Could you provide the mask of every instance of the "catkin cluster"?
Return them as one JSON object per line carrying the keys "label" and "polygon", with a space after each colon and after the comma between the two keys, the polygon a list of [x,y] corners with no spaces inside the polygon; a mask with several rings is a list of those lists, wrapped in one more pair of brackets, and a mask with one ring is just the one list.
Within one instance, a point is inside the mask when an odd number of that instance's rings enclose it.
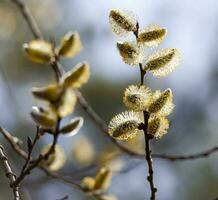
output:
{"label": "catkin cluster", "polygon": [[[168,31],[158,25],[150,25],[141,29],[138,24],[136,16],[128,11],[115,10],[111,10],[109,16],[109,21],[113,32],[119,36],[125,36],[132,33],[135,39],[129,41],[117,42],[117,47],[121,57],[125,63],[131,66],[139,66],[143,77],[147,72],[151,72],[155,77],[162,77],[167,75],[175,69],[179,65],[180,55],[178,51],[174,48],[167,48],[158,50],[154,49],[163,41]],[[148,87],[142,83],[138,85],[130,85],[124,90],[123,101],[128,110],[117,115],[110,120],[108,132],[111,136],[120,140],[128,140],[134,137],[141,132],[142,123],[146,128],[146,133],[152,137],[159,138],[166,134],[169,127],[169,122],[166,117],[172,112],[174,107],[173,100],[173,95],[171,89],[153,91]],[[148,48],[152,48],[154,52],[148,55]],[[148,120],[146,122],[144,116],[145,112],[148,116]]]}
{"label": "catkin cluster", "polygon": [[[33,106],[30,114],[35,123],[42,129],[46,130],[46,133],[53,134],[58,134],[66,136],[72,136],[76,134],[79,130],[83,124],[83,117],[75,117],[68,121],[65,125],[61,125],[57,131],[57,124],[64,118],[72,114],[75,108],[77,100],[75,90],[79,88],[88,81],[90,73],[89,70],[89,65],[85,62],[77,64],[72,70],[62,74],[57,82],[50,84],[46,86],[36,87],[32,88],[32,93],[34,97],[42,101],[43,101],[43,106]],[[55,46],[51,43],[47,41],[38,39],[25,44],[23,46],[27,56],[31,61],[41,64],[51,63],[54,65],[56,61],[62,58],[72,58],[78,54],[81,50],[82,46],[78,32],[69,32],[63,36],[59,45]],[[56,144],[53,154],[47,160],[43,160],[40,164],[41,165],[48,168],[49,170],[56,171],[63,167],[66,160],[65,156],[64,151],[60,145]],[[46,155],[49,151],[51,147],[50,143],[41,150],[41,155]]]}

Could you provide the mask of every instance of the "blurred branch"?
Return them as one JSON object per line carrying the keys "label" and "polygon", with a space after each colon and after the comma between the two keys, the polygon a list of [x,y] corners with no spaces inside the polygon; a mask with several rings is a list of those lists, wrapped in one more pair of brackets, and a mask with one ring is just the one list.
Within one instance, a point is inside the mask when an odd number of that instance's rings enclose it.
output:
{"label": "blurred branch", "polygon": [[65,200],[69,199],[69,196],[67,195],[59,199],[56,200]]}
{"label": "blurred branch", "polygon": [[32,14],[29,9],[22,0],[11,0],[15,5],[16,3],[16,6],[20,9],[21,13],[23,16],[28,25],[31,30],[31,31],[35,38],[40,38],[42,39],[43,37],[41,32],[36,22],[36,21],[32,15]]}
{"label": "blurred branch", "polygon": [[19,187],[17,186],[13,186],[13,182],[14,183],[16,179],[16,175],[13,172],[8,161],[8,159],[4,153],[4,149],[2,145],[0,145],[0,161],[2,162],[6,177],[9,179],[10,186],[13,190],[14,198],[14,200],[20,200]]}
{"label": "blurred branch", "polygon": [[[36,167],[40,169],[42,171],[48,176],[52,178],[54,178],[64,182],[65,183],[74,187],[80,190],[86,194],[91,196],[96,199],[97,199],[98,194],[92,193],[94,194],[87,194],[87,192],[86,190],[81,184],[74,181],[68,179],[62,176],[57,173],[53,172],[49,170],[45,167],[37,165],[33,167],[35,168]],[[0,131],[8,142],[9,142],[13,150],[20,156],[24,159],[26,160],[28,157],[28,153],[27,153],[18,145],[14,139],[14,137],[8,132],[4,129],[0,127]],[[30,157],[30,162],[33,161],[34,161],[32,157]],[[12,184],[13,185],[17,185],[13,183],[17,180],[14,180]],[[34,160],[38,162],[38,159]],[[32,170],[32,168],[28,169],[31,170]],[[47,155],[43,156],[44,157]],[[20,199],[15,199],[18,200]],[[50,156],[50,153],[49,154]]]}

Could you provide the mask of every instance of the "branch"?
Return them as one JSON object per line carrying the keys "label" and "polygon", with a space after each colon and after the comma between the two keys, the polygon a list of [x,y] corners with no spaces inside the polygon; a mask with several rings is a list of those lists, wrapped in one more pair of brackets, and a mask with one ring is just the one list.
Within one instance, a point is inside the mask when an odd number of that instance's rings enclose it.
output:
{"label": "branch", "polygon": [[15,5],[16,3],[16,6],[20,9],[21,13],[23,16],[28,25],[28,26],[31,30],[31,31],[35,38],[40,38],[42,39],[43,37],[41,32],[36,21],[32,15],[31,11],[29,9],[24,3],[22,0],[11,0]]}
{"label": "branch", "polygon": [[[141,159],[144,159],[144,155],[135,152],[122,145],[117,141],[108,135],[107,125],[106,124],[101,118],[94,110],[89,104],[80,91],[77,90],[76,92],[78,100],[81,106],[105,134],[120,150],[130,156]],[[210,155],[214,153],[218,152],[218,146],[216,146],[204,152],[194,154],[186,155],[177,155],[157,154],[152,154],[152,157],[155,158],[165,159],[171,161],[176,161],[191,160],[208,157]],[[10,0],[15,4],[16,4],[22,14],[30,29],[35,38],[43,38],[40,30],[35,20],[30,11],[27,7],[23,2],[22,0]],[[13,148],[15,151],[16,147],[17,146],[15,146],[11,148]],[[23,154],[23,151],[18,153]],[[60,69],[59,62],[58,64],[58,65]],[[206,157],[205,155],[206,152]]]}
{"label": "branch", "polygon": [[[152,157],[151,152],[152,152],[150,148],[150,140],[153,139],[153,135],[151,138],[149,134],[148,136],[147,130],[149,117],[149,113],[147,111],[143,111],[144,120],[144,124],[142,124],[142,129],[144,133],[145,143],[145,158],[147,162],[148,170],[148,174],[147,179],[149,183],[150,187],[150,191],[151,195],[150,198],[151,200],[155,200],[156,199],[155,194],[157,192],[157,188],[155,187],[153,174],[154,174]],[[144,80],[146,72],[143,69],[142,63],[139,63],[140,75],[140,85],[144,86]],[[134,33],[136,40],[138,39],[139,25],[137,22],[137,29]]]}
{"label": "branch", "polygon": [[[81,184],[74,181],[68,179],[62,176],[57,173],[53,172],[42,166],[37,166],[39,165],[35,166],[40,169],[42,171],[48,176],[59,180],[62,181],[67,184],[72,186],[77,189],[78,189],[83,192],[87,194],[86,190],[85,189]],[[14,140],[13,136],[8,132],[0,127],[0,131],[3,135],[5,138],[9,143],[14,151],[20,156],[24,159],[26,160],[28,156],[28,154],[23,150],[21,148]],[[10,184],[15,185],[15,182],[16,180],[14,176],[14,181]],[[95,194],[88,194],[90,195],[94,198],[96,198]],[[32,157],[31,156],[30,161],[33,161]],[[21,200],[19,199],[14,199],[17,200]]]}
{"label": "branch", "polygon": [[6,176],[9,180],[10,186],[13,190],[14,198],[14,200],[20,200],[19,187],[14,187],[13,184],[14,183],[16,179],[16,175],[13,172],[9,164],[8,159],[4,153],[4,149],[3,146],[0,145],[0,161],[2,162],[4,171]]}

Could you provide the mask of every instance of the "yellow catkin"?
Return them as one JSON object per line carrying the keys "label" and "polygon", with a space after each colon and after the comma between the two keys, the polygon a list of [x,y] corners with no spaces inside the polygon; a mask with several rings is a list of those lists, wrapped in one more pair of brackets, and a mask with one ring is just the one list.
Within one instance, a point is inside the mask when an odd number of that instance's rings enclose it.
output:
{"label": "yellow catkin", "polygon": [[24,44],[23,47],[27,55],[27,56],[31,61],[42,64],[43,63],[50,62],[53,56],[53,48],[52,44],[43,40],[34,40],[29,43]]}
{"label": "yellow catkin", "polygon": [[61,126],[60,132],[62,135],[70,137],[71,136],[72,136],[76,135],[82,126],[84,121],[82,117],[75,117],[77,118],[73,118],[69,123],[62,127]]}
{"label": "yellow catkin", "polygon": [[66,89],[65,93],[62,96],[58,104],[59,105],[55,105],[57,110],[58,115],[62,118],[67,116],[71,114],[74,111],[77,100],[77,98],[74,91],[70,89]]}
{"label": "yellow catkin", "polygon": [[36,123],[41,126],[48,128],[52,128],[56,125],[57,117],[56,112],[55,114],[54,110],[50,109],[41,109],[35,106],[33,108],[32,106],[31,114],[30,112],[32,118],[35,122]]}
{"label": "yellow catkin", "polygon": [[131,65],[136,65],[141,62],[142,57],[140,49],[140,47],[137,43],[133,42],[124,42],[122,43],[118,42],[117,45],[117,47],[122,58],[125,63]]}
{"label": "yellow catkin", "polygon": [[130,32],[135,32],[137,28],[136,27],[137,23],[137,19],[135,15],[132,12],[128,11],[115,10],[111,10],[109,16],[109,22],[111,26],[112,31],[117,35],[121,36],[125,35]]}
{"label": "yellow catkin", "polygon": [[[50,170],[53,171],[57,171],[61,169],[64,165],[66,161],[66,157],[63,149],[60,145],[56,145],[54,151],[54,153],[49,156],[48,160],[45,160],[41,161],[40,165],[46,167]],[[50,144],[46,146],[41,150],[41,154],[44,155],[50,150],[51,146],[51,144]]]}
{"label": "yellow catkin", "polygon": [[99,172],[97,174],[95,180],[95,184],[94,189],[97,190],[103,191],[109,188],[112,176],[112,174],[109,170],[105,168],[101,168]]}
{"label": "yellow catkin", "polygon": [[57,85],[58,84],[53,84],[48,86],[42,87],[36,87],[32,88],[32,94],[37,98],[48,101],[52,102],[56,102],[60,97],[62,93],[63,89],[62,87]]}
{"label": "yellow catkin", "polygon": [[71,58],[75,56],[82,51],[82,46],[79,34],[77,33],[79,32],[74,32],[70,31],[62,38],[60,46],[58,47],[56,51],[57,51],[57,55],[63,56],[64,57]]}
{"label": "yellow catkin", "polygon": [[171,89],[170,90],[169,88],[162,92],[158,91],[157,91],[153,93],[149,101],[150,101],[150,104],[148,106],[148,112],[151,114],[153,114],[161,116],[168,116],[172,112],[174,108],[173,99],[173,95]]}
{"label": "yellow catkin", "polygon": [[138,126],[142,121],[142,120],[139,115],[139,114],[132,111],[127,111],[117,115],[113,118],[112,119],[109,124],[108,129],[109,134],[113,137],[120,140],[127,140],[132,138],[136,136],[139,132]]}
{"label": "yellow catkin", "polygon": [[145,86],[129,85],[131,86],[127,87],[124,93],[123,100],[124,104],[126,105],[128,109],[135,111],[142,111],[146,110],[147,107],[149,102],[149,98],[151,94],[150,89]]}
{"label": "yellow catkin", "polygon": [[63,84],[64,82],[65,87],[75,89],[80,87],[88,81],[90,74],[89,67],[88,63],[79,63],[70,71],[64,74],[62,78]]}
{"label": "yellow catkin", "polygon": [[169,122],[166,118],[162,117],[152,117],[154,118],[149,118],[147,132],[148,134],[153,136],[157,138],[161,138],[162,136],[166,134],[169,127]]}
{"label": "yellow catkin", "polygon": [[180,61],[180,55],[178,51],[179,50],[168,48],[160,50],[149,56],[148,57],[146,67],[146,69],[151,71],[152,72],[154,76],[160,77],[165,76],[170,73],[179,65]]}
{"label": "yellow catkin", "polygon": [[153,47],[157,46],[162,42],[165,37],[167,33],[167,30],[164,28],[162,28],[158,25],[150,25],[147,27],[142,31],[140,31],[138,39],[138,41],[147,47]]}

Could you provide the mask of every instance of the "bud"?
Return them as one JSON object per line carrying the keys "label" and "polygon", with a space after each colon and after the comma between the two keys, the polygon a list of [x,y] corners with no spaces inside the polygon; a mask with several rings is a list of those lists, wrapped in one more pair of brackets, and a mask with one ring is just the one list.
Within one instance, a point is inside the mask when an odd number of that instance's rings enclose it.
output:
{"label": "bud", "polygon": [[97,190],[105,190],[109,188],[112,176],[111,172],[109,170],[105,168],[101,168],[99,172],[97,174],[95,180],[95,184],[94,189]]}
{"label": "bud", "polygon": [[63,56],[64,57],[71,58],[77,55],[82,50],[82,46],[78,32],[74,32],[70,31],[62,38],[60,46],[58,47],[56,51],[57,51],[57,55]]}
{"label": "bud", "polygon": [[167,89],[161,93],[160,91],[157,91],[153,93],[149,101],[150,101],[150,103],[148,107],[148,111],[150,114],[154,114],[160,116],[167,116],[172,113],[172,112],[174,108],[173,99],[173,95],[171,89],[167,88],[169,89]]}
{"label": "bud", "polygon": [[148,57],[146,67],[146,69],[151,71],[152,72],[154,76],[160,77],[165,76],[170,73],[179,65],[180,61],[180,56],[179,52],[175,49],[165,48],[167,49],[164,49],[160,50],[149,56]]}
{"label": "bud", "polygon": [[84,84],[88,81],[90,74],[89,69],[89,65],[86,63],[79,63],[70,71],[64,74],[64,76],[62,77],[65,87],[68,88],[68,87],[74,89],[81,87]]}
{"label": "bud", "polygon": [[162,136],[166,134],[169,127],[169,122],[166,118],[162,117],[155,117],[153,118],[149,118],[147,132],[148,135],[151,135],[157,138],[161,138]]}
{"label": "bud", "polygon": [[48,128],[54,127],[55,126],[57,121],[57,117],[55,113],[54,114],[53,110],[47,110],[41,109],[37,107],[33,106],[31,112],[31,116],[36,123],[41,126]]}
{"label": "bud", "polygon": [[144,86],[131,85],[125,90],[124,94],[123,101],[127,108],[134,111],[145,111],[148,105],[148,101],[151,95],[150,89]]}
{"label": "bud", "polygon": [[165,37],[167,33],[167,30],[164,28],[159,27],[161,26],[155,25],[151,25],[147,27],[142,31],[140,32],[138,37],[138,41],[147,47],[153,47],[157,46],[162,42]]}
{"label": "bud", "polygon": [[115,33],[117,35],[125,35],[130,32],[135,32],[137,29],[137,21],[136,17],[132,12],[128,11],[115,10],[111,10],[109,16],[109,22],[111,26],[113,33]]}
{"label": "bud", "polygon": [[66,89],[64,93],[61,97],[60,101],[57,108],[58,115],[62,118],[67,116],[71,114],[74,111],[77,99],[77,98],[74,91],[70,89]]}
{"label": "bud", "polygon": [[117,43],[117,47],[122,58],[125,63],[131,65],[136,65],[141,62],[142,57],[140,49],[140,47],[137,43],[131,42],[124,42],[122,43]]}
{"label": "bud", "polygon": [[60,129],[60,131],[63,135],[70,136],[68,137],[76,135],[82,126],[84,121],[82,117],[77,117],[73,119],[72,119],[69,124],[66,125]]}
{"label": "bud", "polygon": [[127,140],[132,138],[136,136],[140,131],[138,128],[139,124],[143,121],[140,118],[139,114],[132,111],[127,111],[117,115],[113,118],[112,119],[109,124],[108,129],[109,134],[113,137],[120,140]]}
{"label": "bud", "polygon": [[54,85],[51,85],[43,87],[36,87],[32,88],[32,92],[35,97],[40,99],[52,102],[55,102],[60,98],[61,94],[63,91],[62,87],[61,87],[56,84],[52,84]]}
{"label": "bud", "polygon": [[[40,162],[40,165],[47,168],[52,171],[57,171],[61,169],[64,165],[66,161],[66,157],[63,149],[60,145],[56,144],[54,149],[54,153],[50,155],[48,159]],[[49,151],[51,147],[51,144],[50,144],[46,146],[41,150],[41,155],[46,155]]]}
{"label": "bud", "polygon": [[53,48],[52,44],[43,40],[34,40],[29,43],[24,44],[23,46],[29,59],[34,62],[44,64],[42,63],[50,62],[52,57],[53,57]]}

